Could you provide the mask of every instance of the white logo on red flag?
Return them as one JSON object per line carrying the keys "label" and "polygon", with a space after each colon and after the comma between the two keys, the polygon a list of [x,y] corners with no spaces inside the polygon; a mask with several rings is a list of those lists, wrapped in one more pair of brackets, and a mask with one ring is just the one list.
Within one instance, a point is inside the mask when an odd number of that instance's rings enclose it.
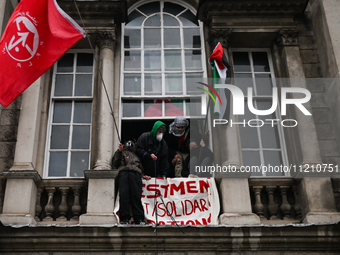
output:
{"label": "white logo on red flag", "polygon": [[10,57],[17,61],[24,62],[29,60],[33,58],[37,51],[39,43],[39,35],[37,30],[34,24],[26,17],[21,16],[15,19],[11,25],[13,28],[11,31],[13,34],[9,42],[5,43],[6,50]]}

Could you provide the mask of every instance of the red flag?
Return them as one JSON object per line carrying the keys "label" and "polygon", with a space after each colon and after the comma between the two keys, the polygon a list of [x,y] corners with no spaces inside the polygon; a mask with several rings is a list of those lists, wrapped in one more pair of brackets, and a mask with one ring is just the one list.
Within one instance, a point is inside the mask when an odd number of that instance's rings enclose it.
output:
{"label": "red flag", "polygon": [[27,88],[45,72],[73,45],[85,35],[84,30],[69,16],[59,7],[55,0],[22,0],[13,13],[8,23],[0,42],[0,102],[5,108]]}

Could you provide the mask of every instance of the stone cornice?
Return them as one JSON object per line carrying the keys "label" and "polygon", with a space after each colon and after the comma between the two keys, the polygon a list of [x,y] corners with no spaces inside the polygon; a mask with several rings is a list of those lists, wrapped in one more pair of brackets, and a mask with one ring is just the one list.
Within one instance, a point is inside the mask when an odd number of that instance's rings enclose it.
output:
{"label": "stone cornice", "polygon": [[109,225],[104,227],[96,226],[83,226],[75,225],[71,227],[59,227],[54,224],[50,227],[44,226],[36,226],[32,227],[24,226],[18,227],[3,226],[0,222],[0,252],[15,252],[22,255],[22,251],[29,252],[53,252],[60,251],[61,247],[63,252],[85,251],[98,252],[120,253],[129,252],[136,254],[147,253],[152,253],[156,251],[155,245],[158,241],[158,249],[164,253],[174,252],[183,254],[188,253],[214,254],[225,253],[247,253],[265,254],[271,251],[275,254],[287,252],[287,246],[292,254],[299,254],[311,251],[317,252],[340,251],[340,224],[322,225],[316,225],[294,224],[270,226],[271,225],[245,226],[182,226],[184,234],[175,226],[158,226],[156,235],[154,226],[126,226],[120,227]]}
{"label": "stone cornice", "polygon": [[[99,1],[76,1],[78,9],[81,14],[83,20],[87,23],[86,20],[107,20],[107,23],[119,23],[127,21],[127,6],[126,1],[122,0],[101,0]],[[79,20],[79,15],[76,7],[73,0],[58,0],[58,3],[61,8],[73,18],[77,21]]]}
{"label": "stone cornice", "polygon": [[7,171],[3,172],[4,177],[7,179],[33,179],[36,184],[39,185],[41,182],[41,177],[37,171],[35,170],[14,170],[10,171]]}
{"label": "stone cornice", "polygon": [[225,1],[211,0],[201,0],[199,4],[197,15],[198,19],[205,21],[211,15],[224,16],[237,15],[256,16],[260,16],[279,15],[287,17],[293,17],[299,14],[303,13],[309,0],[278,0],[274,1],[262,0],[229,0]]}

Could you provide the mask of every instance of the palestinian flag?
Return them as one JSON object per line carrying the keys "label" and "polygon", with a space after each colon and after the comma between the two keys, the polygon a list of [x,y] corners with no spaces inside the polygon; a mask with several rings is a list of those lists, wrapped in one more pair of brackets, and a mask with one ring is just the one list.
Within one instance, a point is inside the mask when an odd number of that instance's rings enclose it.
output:
{"label": "palestinian flag", "polygon": [[[227,78],[231,77],[231,72],[229,63],[223,51],[222,45],[219,42],[209,58],[209,63],[213,70],[214,86],[217,84],[225,84]],[[229,110],[227,113],[226,109],[230,109],[229,104],[230,106],[230,100],[228,100],[230,94],[230,90],[226,96],[225,89],[218,89],[217,92],[221,99],[221,103],[219,105],[218,103],[214,105],[214,114],[218,115],[220,119],[229,119]]]}

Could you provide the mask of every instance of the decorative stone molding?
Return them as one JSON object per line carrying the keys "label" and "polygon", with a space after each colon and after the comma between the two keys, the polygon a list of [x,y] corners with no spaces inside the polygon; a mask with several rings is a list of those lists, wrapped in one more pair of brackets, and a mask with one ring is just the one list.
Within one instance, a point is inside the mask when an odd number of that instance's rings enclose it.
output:
{"label": "decorative stone molding", "polygon": [[114,179],[116,178],[118,174],[118,170],[102,170],[98,171],[92,170],[85,170],[84,172],[86,180],[91,179]]}
{"label": "decorative stone molding", "polygon": [[114,27],[113,30],[99,31],[100,38],[98,42],[99,46],[101,49],[105,48],[109,48],[113,50],[114,50],[115,46],[116,38],[116,30]]}
{"label": "decorative stone molding", "polygon": [[14,171],[9,171],[3,172],[4,177],[7,179],[33,179],[37,186],[41,183],[41,177],[37,171],[35,170],[16,170]]}
{"label": "decorative stone molding", "polygon": [[229,44],[230,35],[232,34],[233,29],[212,29],[210,30],[209,31],[208,38],[207,40],[212,47],[215,47],[219,41],[222,45],[222,47],[228,48],[227,47]]}
{"label": "decorative stone molding", "polygon": [[226,1],[210,0],[201,0],[199,4],[198,11],[197,15],[199,19],[205,22],[210,19],[210,15],[222,16],[223,15],[227,16],[240,15],[249,16],[278,15],[288,17],[293,17],[303,12],[307,6],[308,0],[289,0],[265,1],[243,0],[230,0]]}
{"label": "decorative stone molding", "polygon": [[278,32],[278,41],[277,39],[278,44],[282,47],[287,46],[298,46],[298,35],[300,31],[300,29],[280,29]]}

